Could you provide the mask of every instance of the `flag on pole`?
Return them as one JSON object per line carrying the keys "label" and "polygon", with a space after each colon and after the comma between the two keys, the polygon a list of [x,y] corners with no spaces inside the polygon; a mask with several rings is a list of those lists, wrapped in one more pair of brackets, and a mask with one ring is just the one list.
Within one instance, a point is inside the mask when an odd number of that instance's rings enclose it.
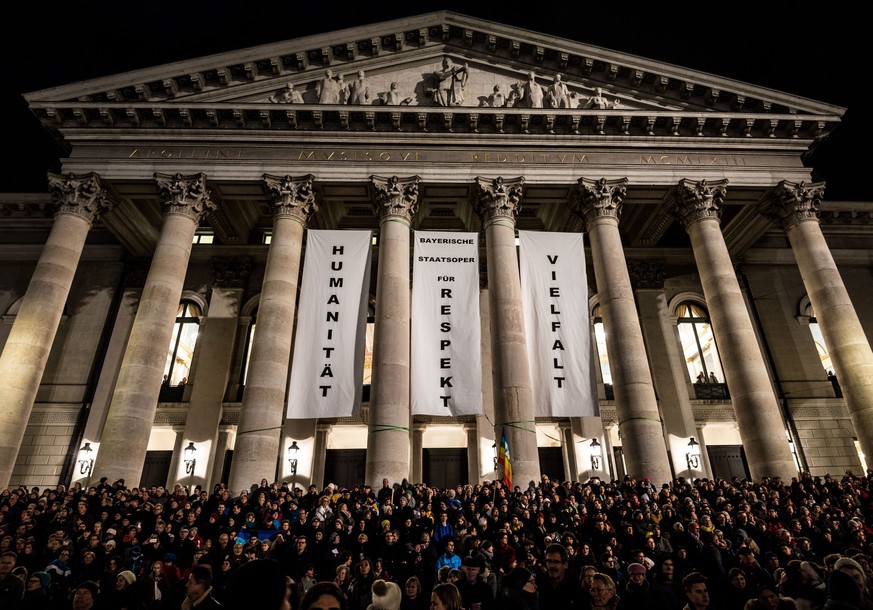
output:
{"label": "flag on pole", "polygon": [[505,431],[503,428],[499,450],[498,461],[498,467],[502,466],[503,474],[503,480],[504,484],[508,490],[512,491],[512,469],[510,457],[509,447]]}

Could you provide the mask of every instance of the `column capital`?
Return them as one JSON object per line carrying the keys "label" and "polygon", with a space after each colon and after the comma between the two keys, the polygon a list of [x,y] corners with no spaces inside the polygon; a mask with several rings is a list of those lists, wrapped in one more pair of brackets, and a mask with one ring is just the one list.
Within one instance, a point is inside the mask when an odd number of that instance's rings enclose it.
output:
{"label": "column capital", "polygon": [[690,225],[700,220],[708,218],[713,218],[720,222],[721,209],[726,193],[727,179],[709,182],[705,179],[698,182],[692,180],[684,179],[679,182],[671,200],[667,203],[667,209],[687,230]]}
{"label": "column capital", "polygon": [[72,214],[82,218],[91,224],[101,215],[111,209],[114,205],[101,185],[98,174],[94,173],[80,174],[69,173],[65,174],[57,174],[48,172],[48,187],[58,207],[56,214]]}
{"label": "column capital", "polygon": [[502,177],[491,178],[476,177],[477,190],[474,196],[474,208],[483,223],[502,217],[510,219],[514,222],[521,209],[521,201],[523,193],[524,177],[519,177],[505,181]]}
{"label": "column capital", "polygon": [[155,173],[154,177],[162,197],[162,211],[165,216],[171,214],[179,214],[189,217],[197,223],[204,214],[214,211],[217,207],[211,197],[211,192],[206,186],[206,175],[202,173],[184,176],[180,173],[172,174]]}
{"label": "column capital", "polygon": [[759,212],[784,230],[789,228],[803,221],[810,220],[818,221],[821,202],[824,195],[825,183],[821,182],[808,184],[804,182],[796,183],[785,180],[778,183],[774,190],[766,196]]}
{"label": "column capital", "polygon": [[312,215],[318,211],[318,206],[315,200],[313,185],[314,176],[310,174],[298,177],[269,175],[265,173],[262,177],[264,188],[271,198],[271,205],[274,218],[290,217],[299,221],[305,226]]}
{"label": "column capital", "polygon": [[375,192],[374,203],[374,208],[377,216],[382,222],[390,218],[400,218],[410,223],[416,214],[418,206],[418,183],[420,179],[418,175],[402,178],[395,176],[389,178],[373,175],[369,178]]}
{"label": "column capital", "polygon": [[598,218],[609,217],[618,221],[621,213],[621,204],[626,191],[628,181],[627,178],[608,180],[604,178],[594,180],[582,177],[578,181],[579,188],[577,197],[571,205],[572,211],[584,221],[588,231],[592,222]]}

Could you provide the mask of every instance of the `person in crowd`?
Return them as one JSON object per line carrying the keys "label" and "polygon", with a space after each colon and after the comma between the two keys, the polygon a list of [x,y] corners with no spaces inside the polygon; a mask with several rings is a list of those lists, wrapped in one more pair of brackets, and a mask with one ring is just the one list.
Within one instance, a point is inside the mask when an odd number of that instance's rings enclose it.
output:
{"label": "person in crowd", "polygon": [[728,574],[728,584],[723,596],[722,610],[743,610],[747,602],[755,596],[755,590],[749,587],[745,572],[740,567],[733,567]]}
{"label": "person in crowd", "polygon": [[257,559],[242,566],[232,576],[222,597],[221,606],[233,609],[257,608],[259,610],[291,610],[290,590],[288,586],[289,580],[286,575],[284,567],[277,561],[270,559]]}
{"label": "person in crowd", "polygon": [[780,596],[776,586],[769,584],[763,584],[758,587],[756,596],[747,602],[744,610],[798,610],[794,600],[790,598]]}
{"label": "person in crowd", "polygon": [[93,581],[84,581],[76,587],[72,594],[71,606],[72,610],[91,610],[95,608],[99,592],[98,584]]}
{"label": "person in crowd", "polygon": [[620,596],[625,607],[632,608],[648,608],[652,606],[654,601],[651,590],[651,586],[647,579],[647,571],[644,565],[640,563],[630,563],[627,568],[628,578],[624,591]]}
{"label": "person in crowd", "polygon": [[402,593],[401,610],[424,610],[429,609],[430,601],[428,597],[423,591],[421,582],[417,576],[411,576],[406,581]]}
{"label": "person in crowd", "polygon": [[462,605],[460,594],[456,586],[450,583],[442,583],[435,586],[431,594],[431,603],[430,610],[465,610]]}
{"label": "person in crowd", "polygon": [[[617,593],[616,584],[610,576],[606,574],[598,572],[593,575],[593,581],[592,586],[589,591],[591,595],[591,608],[595,610],[619,610],[625,608],[621,601],[620,597]],[[628,606],[629,608],[635,606]]]}
{"label": "person in crowd", "polygon": [[393,582],[379,579],[372,583],[372,588],[371,595],[372,603],[368,606],[367,610],[400,610],[402,598],[402,594],[399,586]]}
{"label": "person in crowd", "polygon": [[461,571],[463,576],[456,584],[461,595],[463,607],[468,610],[495,610],[495,598],[492,588],[482,579],[482,572],[485,566],[482,556],[476,555],[463,558]]}
{"label": "person in crowd", "polygon": [[706,576],[698,572],[692,572],[683,578],[683,585],[687,599],[687,603],[683,610],[713,610],[714,607],[710,605],[710,598],[707,583],[708,580]]}
{"label": "person in crowd", "polygon": [[51,610],[53,606],[51,598],[49,594],[49,587],[51,583],[51,579],[50,575],[42,571],[38,571],[33,573],[27,578],[25,583],[26,589],[22,600],[15,606],[15,610]]}
{"label": "person in crowd", "polygon": [[17,558],[17,554],[10,549],[0,553],[0,608],[8,608],[24,597],[25,587],[23,581],[13,574]]}
{"label": "person in crowd", "polygon": [[214,610],[221,607],[220,603],[212,596],[212,573],[211,566],[207,565],[196,565],[192,567],[185,585],[185,599],[182,605],[182,610]]}
{"label": "person in crowd", "polygon": [[568,570],[568,558],[565,548],[557,543],[552,543],[545,550],[545,562],[546,570],[540,574],[537,580],[537,587],[539,595],[539,603],[544,608],[571,608],[580,607],[583,599],[580,583],[570,578]]}
{"label": "person in crowd", "polygon": [[298,610],[348,610],[347,600],[342,592],[333,582],[324,581],[319,582],[308,590],[304,595],[300,602]]}
{"label": "person in crowd", "polygon": [[498,603],[499,607],[508,610],[539,610],[539,599],[536,578],[532,572],[522,567],[515,567],[509,574],[505,575],[501,583],[503,587]]}

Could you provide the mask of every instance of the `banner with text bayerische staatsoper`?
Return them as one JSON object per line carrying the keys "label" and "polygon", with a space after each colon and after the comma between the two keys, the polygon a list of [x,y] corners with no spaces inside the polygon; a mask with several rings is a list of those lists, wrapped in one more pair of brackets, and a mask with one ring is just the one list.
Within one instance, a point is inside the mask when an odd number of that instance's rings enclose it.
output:
{"label": "banner with text bayerische staatsoper", "polygon": [[411,347],[411,397],[413,414],[457,416],[482,413],[482,387],[479,300],[478,234],[472,233],[415,231],[414,236]]}
{"label": "banner with text bayerische staatsoper", "polygon": [[288,396],[287,419],[352,416],[358,412],[361,400],[371,254],[372,232],[357,230],[308,230],[306,253],[300,293],[305,296],[299,306]]}
{"label": "banner with text bayerische staatsoper", "polygon": [[528,353],[537,417],[569,417],[592,416],[598,413],[598,405],[591,380],[591,345],[588,306],[588,295],[583,238],[582,233],[564,233],[519,231],[521,288]]}

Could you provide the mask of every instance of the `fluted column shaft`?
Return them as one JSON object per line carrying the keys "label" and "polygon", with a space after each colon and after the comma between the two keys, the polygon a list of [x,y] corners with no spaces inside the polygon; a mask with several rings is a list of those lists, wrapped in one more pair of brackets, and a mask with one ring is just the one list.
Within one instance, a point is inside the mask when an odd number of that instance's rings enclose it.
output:
{"label": "fluted column shaft", "polygon": [[374,206],[380,221],[372,379],[369,414],[365,481],[375,488],[380,488],[382,479],[387,477],[393,484],[409,477],[410,437],[410,301],[410,227],[418,205],[418,175],[402,179],[373,176]]}
{"label": "fluted column shaft", "polygon": [[673,213],[685,227],[690,237],[694,256],[736,417],[739,431],[746,453],[753,479],[777,476],[788,482],[797,472],[787,440],[784,423],[753,327],[720,227],[720,208],[726,192],[726,180],[711,183],[682,180],[679,185],[676,196],[671,203]]}
{"label": "fluted column shaft", "polygon": [[[535,427],[535,413],[522,306],[520,276],[515,239],[515,223],[521,205],[523,177],[508,181],[477,178],[478,190],[475,208],[485,228],[490,319],[491,323],[493,387],[495,422],[495,437],[499,446],[502,433],[506,432],[512,470],[513,484],[525,489],[530,481],[539,482],[540,470]],[[502,471],[497,473],[496,480],[502,480]]]}
{"label": "fluted column shaft", "polygon": [[820,227],[818,212],[824,190],[824,183],[806,185],[784,181],[778,185],[774,196],[764,210],[765,215],[779,224],[786,232],[817,320],[820,326],[862,450],[866,456],[873,456],[873,352]]}
{"label": "fluted column shaft", "polygon": [[49,187],[59,207],[50,232],[20,306],[0,359],[0,394],[3,398],[0,408],[0,489],[8,486],[34,402],[57,331],[88,233],[95,218],[110,207],[96,175],[92,173],[78,176],[49,174]]}
{"label": "fluted column shaft", "polygon": [[316,209],[311,176],[296,178],[264,175],[265,190],[270,194],[273,213],[273,230],[258,307],[256,325],[240,413],[229,484],[234,493],[238,493],[263,478],[274,480],[279,459],[284,459],[284,452],[280,450],[281,430],[284,417],[286,393],[304,229],[309,217]]}
{"label": "fluted column shaft", "polygon": [[206,188],[204,173],[190,176],[155,174],[163,201],[163,223],[122,362],[107,416],[94,469],[94,476],[106,476],[111,481],[123,478],[128,486],[137,485],[141,475],[156,410],[160,387],[196,228],[202,215],[215,207]]}
{"label": "fluted column shaft", "polygon": [[619,428],[628,474],[638,479],[649,477],[656,486],[671,481],[672,476],[665,444],[662,426],[638,314],[618,228],[618,222],[627,179],[611,181],[602,180],[594,181],[582,178],[579,182],[580,194],[575,212],[585,220],[590,241],[599,301],[602,310],[615,397]]}

